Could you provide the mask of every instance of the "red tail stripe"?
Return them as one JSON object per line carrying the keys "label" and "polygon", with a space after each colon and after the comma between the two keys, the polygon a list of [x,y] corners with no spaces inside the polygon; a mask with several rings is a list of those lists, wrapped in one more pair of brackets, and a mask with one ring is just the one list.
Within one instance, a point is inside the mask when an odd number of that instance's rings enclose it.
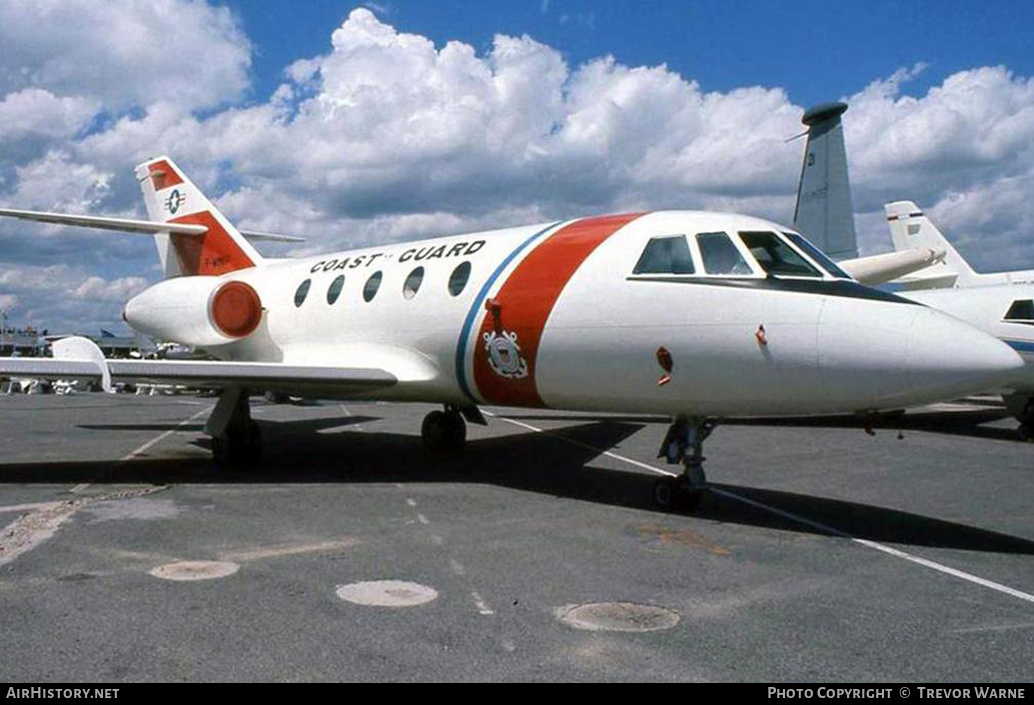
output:
{"label": "red tail stripe", "polygon": [[180,264],[181,272],[186,275],[218,275],[254,266],[254,263],[219,223],[210,212],[204,211],[177,218],[169,222],[203,225],[208,228],[208,232],[200,236],[175,234],[171,236]]}
{"label": "red tail stripe", "polygon": [[[529,407],[545,406],[538,391],[536,379],[537,354],[545,325],[561,293],[573,275],[589,255],[613,233],[642,214],[636,213],[583,219],[562,228],[546,239],[527,255],[509,276],[494,297],[494,303],[498,305],[498,316],[486,314],[474,342],[474,377],[478,390],[488,403]],[[516,342],[528,366],[528,375],[522,378],[509,378],[498,375],[491,367],[485,344],[485,335],[492,333],[497,325],[504,331],[518,334]]]}
{"label": "red tail stripe", "polygon": [[183,182],[183,180],[179,173],[165,160],[161,160],[150,164],[148,168],[151,175],[155,182],[155,190],[159,190],[179,184]]}

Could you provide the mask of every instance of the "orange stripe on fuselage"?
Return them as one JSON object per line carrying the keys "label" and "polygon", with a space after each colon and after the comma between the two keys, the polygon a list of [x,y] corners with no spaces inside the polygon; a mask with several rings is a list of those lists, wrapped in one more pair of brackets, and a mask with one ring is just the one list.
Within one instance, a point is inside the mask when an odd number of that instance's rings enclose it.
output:
{"label": "orange stripe on fuselage", "polygon": [[[588,256],[613,233],[642,214],[635,213],[584,219],[565,226],[543,241],[520,262],[490,301],[497,306],[498,315],[486,312],[476,338],[470,343],[474,346],[473,371],[477,389],[487,403],[528,407],[545,407],[537,387],[536,365],[539,346],[546,323],[564,287]],[[527,375],[507,377],[496,372],[490,364],[486,338],[506,333],[516,334],[516,343],[527,366]]]}

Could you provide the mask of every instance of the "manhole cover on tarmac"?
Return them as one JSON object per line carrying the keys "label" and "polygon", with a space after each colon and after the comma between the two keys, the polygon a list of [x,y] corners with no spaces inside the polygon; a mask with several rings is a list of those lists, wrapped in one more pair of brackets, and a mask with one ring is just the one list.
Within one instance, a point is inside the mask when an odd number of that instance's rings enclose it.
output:
{"label": "manhole cover on tarmac", "polygon": [[430,587],[410,582],[391,580],[361,582],[339,586],[336,591],[337,596],[343,600],[359,605],[387,607],[407,607],[421,605],[435,600],[438,596],[437,591]]}
{"label": "manhole cover on tarmac", "polygon": [[239,565],[231,562],[199,561],[186,561],[162,565],[150,571],[152,576],[168,580],[179,581],[194,581],[223,578],[235,574],[239,569]]}
{"label": "manhole cover on tarmac", "polygon": [[561,622],[577,629],[596,631],[642,632],[670,629],[678,624],[680,617],[675,611],[656,606],[618,602],[606,602],[563,607],[556,612]]}

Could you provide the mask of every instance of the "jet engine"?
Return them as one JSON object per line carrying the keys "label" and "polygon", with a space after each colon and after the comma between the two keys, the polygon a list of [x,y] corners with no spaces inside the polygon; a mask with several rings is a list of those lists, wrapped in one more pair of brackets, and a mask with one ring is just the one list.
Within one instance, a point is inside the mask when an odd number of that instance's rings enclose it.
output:
{"label": "jet engine", "polygon": [[161,281],[130,300],[123,311],[123,319],[136,330],[162,340],[200,347],[217,346],[245,338],[260,325],[263,310],[259,295],[251,286],[241,281],[212,276],[184,276]]}

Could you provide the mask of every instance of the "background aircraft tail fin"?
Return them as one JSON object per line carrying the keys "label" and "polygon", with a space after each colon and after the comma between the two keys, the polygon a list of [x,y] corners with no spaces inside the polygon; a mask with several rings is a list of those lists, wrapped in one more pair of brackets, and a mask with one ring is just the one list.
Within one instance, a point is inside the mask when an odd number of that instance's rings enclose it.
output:
{"label": "background aircraft tail fin", "polygon": [[914,202],[908,201],[896,201],[884,206],[895,250],[900,251],[916,248],[928,248],[944,254],[939,261],[903,279],[902,283],[909,288],[924,288],[932,286],[964,286],[971,283],[979,276]]}
{"label": "background aircraft tail fin", "polygon": [[153,221],[203,226],[208,229],[201,236],[178,233],[159,233],[154,236],[166,277],[186,275],[218,275],[262,264],[262,258],[254,248],[241,234],[166,155],[139,164],[134,171],[141,186],[149,218]]}
{"label": "background aircraft tail fin", "polygon": [[828,103],[813,107],[805,112],[802,121],[808,127],[807,138],[796,203],[794,225],[804,236],[835,260],[856,258],[858,253],[843,131],[840,116],[848,109],[845,103]]}

